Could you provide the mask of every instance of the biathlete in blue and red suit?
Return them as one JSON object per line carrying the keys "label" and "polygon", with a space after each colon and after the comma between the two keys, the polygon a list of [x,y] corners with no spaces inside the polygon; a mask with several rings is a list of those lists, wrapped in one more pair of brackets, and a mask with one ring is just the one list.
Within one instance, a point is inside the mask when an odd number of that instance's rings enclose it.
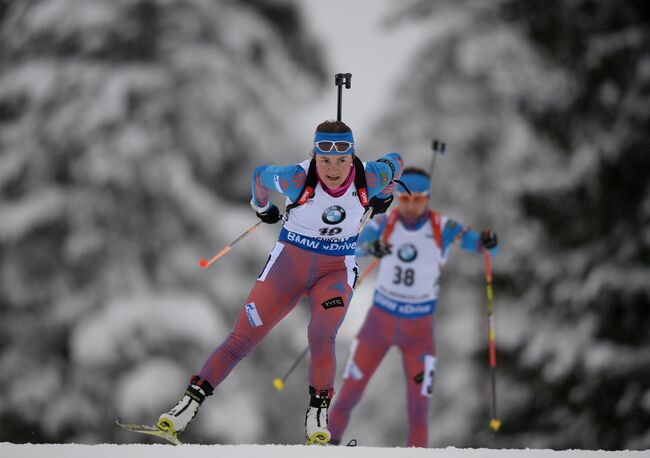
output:
{"label": "biathlete in blue and red suit", "polygon": [[[272,224],[284,219],[279,238],[245,303],[234,329],[221,345],[211,354],[198,374],[192,377],[182,400],[173,409],[159,417],[157,426],[174,434],[183,431],[198,410],[201,403],[228,375],[238,362],[248,354],[295,306],[303,295],[307,297],[311,314],[308,330],[310,355],[308,376],[310,399],[305,422],[307,443],[326,443],[331,438],[327,426],[327,412],[332,395],[336,369],[335,338],[351,300],[358,272],[355,260],[355,250],[364,212],[384,213],[392,201],[392,182],[401,176],[402,160],[398,153],[390,153],[376,161],[363,163],[355,155],[353,134],[348,126],[340,121],[325,121],[318,126],[315,133],[312,159],[299,164],[284,166],[268,165],[255,168],[252,179],[252,207],[263,222]],[[272,189],[286,196],[286,213],[282,219],[277,207],[269,201],[269,193]]]}
{"label": "biathlete in blue and red suit", "polygon": [[439,288],[438,283],[441,270],[449,256],[452,245],[457,244],[464,250],[481,253],[488,248],[493,255],[498,251],[496,235],[489,229],[476,232],[428,208],[430,179],[424,170],[410,167],[404,170],[401,180],[413,194],[398,193],[398,208],[371,221],[361,234],[357,255],[362,256],[370,254],[380,258],[379,268],[373,303],[361,328],[352,344],[348,361],[345,368],[343,385],[330,411],[329,426],[332,444],[339,443],[348,424],[352,410],[360,399],[367,384],[390,347],[395,346],[402,352],[404,372],[406,377],[407,409],[409,424],[406,446],[426,447],[428,440],[428,407],[432,390],[436,359],[433,326]]}

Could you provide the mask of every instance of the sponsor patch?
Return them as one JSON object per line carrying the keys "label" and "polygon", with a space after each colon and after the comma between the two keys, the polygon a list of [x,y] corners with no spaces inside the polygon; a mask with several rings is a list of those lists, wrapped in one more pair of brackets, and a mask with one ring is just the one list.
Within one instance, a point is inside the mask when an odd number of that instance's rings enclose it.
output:
{"label": "sponsor patch", "polygon": [[307,237],[287,230],[282,227],[279,238],[280,241],[287,241],[294,245],[300,246],[310,251],[325,254],[337,253],[337,255],[353,255],[357,244],[357,236],[340,239],[328,239]]}
{"label": "sponsor patch", "polygon": [[388,177],[386,173],[384,172],[380,172],[381,182],[382,189],[384,187],[385,187],[388,181]]}
{"label": "sponsor patch", "polygon": [[368,197],[367,192],[365,188],[359,190],[359,197],[362,204],[363,205],[367,205],[368,203]]}
{"label": "sponsor patch", "polygon": [[408,263],[414,261],[417,257],[418,254],[417,249],[413,244],[408,243],[401,246],[398,250],[398,258],[404,262]]}
{"label": "sponsor patch", "polygon": [[322,220],[324,223],[332,225],[341,223],[345,219],[346,215],[346,210],[336,204],[325,209],[322,215]]}
{"label": "sponsor patch", "polygon": [[382,158],[377,161],[378,162],[383,162],[387,164],[390,168],[393,176],[394,177],[396,173],[395,167],[392,162],[386,159]]}
{"label": "sponsor patch", "polygon": [[245,305],[245,309],[246,315],[252,327],[258,327],[264,325],[259,315],[254,302]]}
{"label": "sponsor patch", "polygon": [[342,307],[344,306],[344,302],[342,298],[343,297],[336,297],[326,301],[321,304],[323,308],[327,310],[328,309],[336,307]]}

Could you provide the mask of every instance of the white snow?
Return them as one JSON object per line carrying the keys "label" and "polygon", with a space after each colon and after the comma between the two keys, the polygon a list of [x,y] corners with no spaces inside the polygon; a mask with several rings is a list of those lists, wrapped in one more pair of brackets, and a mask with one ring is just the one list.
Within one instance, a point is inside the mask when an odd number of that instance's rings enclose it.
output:
{"label": "white snow", "polygon": [[116,363],[126,354],[132,357],[138,352],[144,352],[150,346],[159,346],[172,335],[192,341],[203,342],[207,348],[212,345],[215,335],[225,335],[227,327],[214,312],[209,301],[198,295],[167,294],[158,296],[132,297],[117,298],[97,313],[79,324],[72,339],[73,359],[79,364],[98,365]]}
{"label": "white snow", "polygon": [[25,233],[28,229],[54,220],[62,214],[65,203],[65,197],[56,187],[34,192],[33,194],[10,204],[5,204],[0,210],[0,240],[15,240]]}
{"label": "white snow", "polygon": [[440,458],[554,458],[619,458],[646,457],[650,456],[649,451],[597,451],[571,450],[557,451],[546,449],[541,450],[526,449],[522,450],[504,449],[461,449],[450,447],[442,449],[355,447],[308,447],[301,445],[192,445],[186,444],[178,447],[165,445],[145,445],[141,444],[121,445],[106,444],[96,445],[61,444],[28,444],[22,445],[6,443],[0,443],[0,455],[9,458],[98,458],[169,458],[182,457],[201,458],[205,457],[242,458],[262,457],[267,458],[310,458],[325,457],[329,458],[348,457],[399,458],[435,457]]}

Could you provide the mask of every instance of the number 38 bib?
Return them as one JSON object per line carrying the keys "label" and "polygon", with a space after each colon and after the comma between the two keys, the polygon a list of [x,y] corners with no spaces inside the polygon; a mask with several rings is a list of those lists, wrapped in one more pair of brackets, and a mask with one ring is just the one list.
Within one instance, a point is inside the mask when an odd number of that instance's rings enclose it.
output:
{"label": "number 38 bib", "polygon": [[[436,241],[432,226],[429,222],[414,231],[405,229],[401,222],[397,221],[388,240],[392,248],[392,254],[381,259],[374,302],[375,305],[393,314],[404,317],[418,317],[434,313],[438,292],[438,281],[441,267],[447,258],[447,254],[443,254]],[[447,218],[442,216],[441,226],[445,225]]]}

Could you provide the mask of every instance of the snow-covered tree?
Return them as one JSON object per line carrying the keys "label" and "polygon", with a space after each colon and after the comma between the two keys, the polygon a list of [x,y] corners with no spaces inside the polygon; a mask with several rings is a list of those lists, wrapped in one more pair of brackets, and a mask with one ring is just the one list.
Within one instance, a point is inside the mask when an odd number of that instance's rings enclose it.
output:
{"label": "snow-covered tree", "polygon": [[486,348],[484,292],[481,262],[453,259],[444,275],[437,327],[440,359],[432,419],[433,445],[450,445],[573,448],[648,448],[650,444],[650,159],[650,53],[650,11],[644,2],[574,1],[412,2],[392,19],[398,22],[428,21],[432,33],[398,89],[393,108],[378,127],[386,143],[406,151],[406,162],[428,167],[432,136],[446,139],[449,153],[435,165],[433,205],[468,224],[494,227],[500,238],[501,254],[494,260],[499,412],[504,426],[495,437],[488,428],[491,403]]}
{"label": "snow-covered tree", "polygon": [[[6,426],[0,433],[0,441],[107,441],[118,437],[112,421],[116,415],[129,415],[129,420],[150,422],[179,399],[190,375],[228,331],[274,238],[274,230],[261,230],[218,271],[200,271],[197,260],[216,251],[256,221],[248,208],[251,169],[261,163],[303,160],[311,133],[295,131],[295,109],[325,81],[319,49],[304,27],[295,4],[281,0],[21,0],[0,3],[0,351],[0,418]],[[266,425],[283,414],[251,415],[258,398],[229,387],[218,405],[221,430],[206,420],[202,435],[206,440],[271,442]],[[252,361],[263,367],[267,353],[263,348]]]}

